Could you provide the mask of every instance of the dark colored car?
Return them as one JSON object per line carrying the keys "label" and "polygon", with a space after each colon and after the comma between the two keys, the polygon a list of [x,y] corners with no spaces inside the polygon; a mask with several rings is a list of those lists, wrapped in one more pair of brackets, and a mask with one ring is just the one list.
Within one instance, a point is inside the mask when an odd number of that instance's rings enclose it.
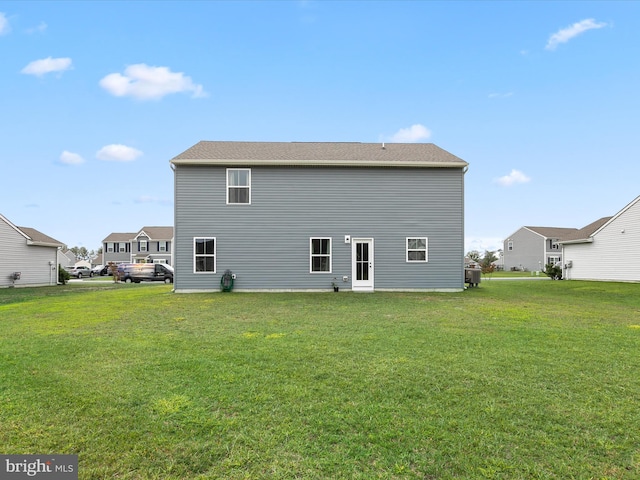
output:
{"label": "dark colored car", "polygon": [[129,283],[133,282],[138,283],[142,281],[162,281],[165,283],[173,283],[174,270],[170,265],[158,263],[143,263],[141,264],[122,264],[118,265],[118,276],[120,280]]}

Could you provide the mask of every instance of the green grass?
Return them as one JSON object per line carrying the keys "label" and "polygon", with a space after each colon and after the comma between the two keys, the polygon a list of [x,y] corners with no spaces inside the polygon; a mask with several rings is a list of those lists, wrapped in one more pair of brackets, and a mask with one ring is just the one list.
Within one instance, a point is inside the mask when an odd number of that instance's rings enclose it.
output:
{"label": "green grass", "polygon": [[383,293],[365,294],[172,294],[170,286],[83,283],[54,288],[0,290],[0,453],[78,454],[80,479],[257,479],[261,478],[436,479],[634,479],[640,477],[640,285],[585,282],[482,282],[480,287],[456,294]]}

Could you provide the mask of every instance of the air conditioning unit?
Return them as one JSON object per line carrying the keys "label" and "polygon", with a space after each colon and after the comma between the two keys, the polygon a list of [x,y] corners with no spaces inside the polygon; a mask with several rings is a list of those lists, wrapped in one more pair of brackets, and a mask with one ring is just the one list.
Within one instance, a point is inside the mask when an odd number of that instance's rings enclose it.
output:
{"label": "air conditioning unit", "polygon": [[567,269],[572,268],[573,263],[572,262],[571,260],[570,260],[566,262],[564,266],[566,270]]}

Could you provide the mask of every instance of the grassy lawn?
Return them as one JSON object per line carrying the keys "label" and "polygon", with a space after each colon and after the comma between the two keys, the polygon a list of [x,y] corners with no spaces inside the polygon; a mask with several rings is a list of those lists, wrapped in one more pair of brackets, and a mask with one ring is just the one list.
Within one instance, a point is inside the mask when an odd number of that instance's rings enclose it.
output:
{"label": "grassy lawn", "polygon": [[382,293],[366,294],[172,294],[170,286],[81,283],[40,289],[0,289],[0,453],[78,454],[80,479],[258,479],[262,478],[357,479],[640,479],[640,284],[536,281],[483,281],[479,287],[457,294]]}

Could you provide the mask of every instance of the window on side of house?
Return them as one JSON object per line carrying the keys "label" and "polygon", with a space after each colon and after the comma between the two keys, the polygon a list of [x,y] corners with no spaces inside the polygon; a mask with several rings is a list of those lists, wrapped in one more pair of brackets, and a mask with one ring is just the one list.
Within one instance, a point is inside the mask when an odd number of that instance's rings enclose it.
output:
{"label": "window on side of house", "polygon": [[331,244],[331,238],[310,238],[310,273],[331,273],[332,269]]}
{"label": "window on side of house", "polygon": [[118,251],[121,252],[125,252],[127,251],[126,246],[126,242],[119,242],[118,247]]}
{"label": "window on side of house", "polygon": [[166,252],[167,250],[167,242],[161,241],[163,242],[158,242],[158,251],[161,252]]}
{"label": "window on side of house", "polygon": [[141,240],[139,243],[139,251],[142,252],[146,252],[147,250],[147,241],[145,240]]}
{"label": "window on side of house", "polygon": [[107,252],[109,253],[113,253],[114,251],[114,243],[107,243]]}
{"label": "window on side of house", "polygon": [[513,251],[513,241],[508,241],[507,248],[508,251]]}
{"label": "window on side of house", "polygon": [[428,241],[427,237],[406,237],[406,262],[420,262],[424,263],[428,261],[427,249],[428,245]]}
{"label": "window on side of house", "polygon": [[547,259],[547,265],[549,264],[554,265],[560,262],[561,261],[560,256],[548,256]]}
{"label": "window on side of house", "polygon": [[227,171],[227,204],[251,204],[251,169],[235,169],[229,168]]}
{"label": "window on side of house", "polygon": [[213,237],[194,237],[194,273],[216,273],[216,239]]}

